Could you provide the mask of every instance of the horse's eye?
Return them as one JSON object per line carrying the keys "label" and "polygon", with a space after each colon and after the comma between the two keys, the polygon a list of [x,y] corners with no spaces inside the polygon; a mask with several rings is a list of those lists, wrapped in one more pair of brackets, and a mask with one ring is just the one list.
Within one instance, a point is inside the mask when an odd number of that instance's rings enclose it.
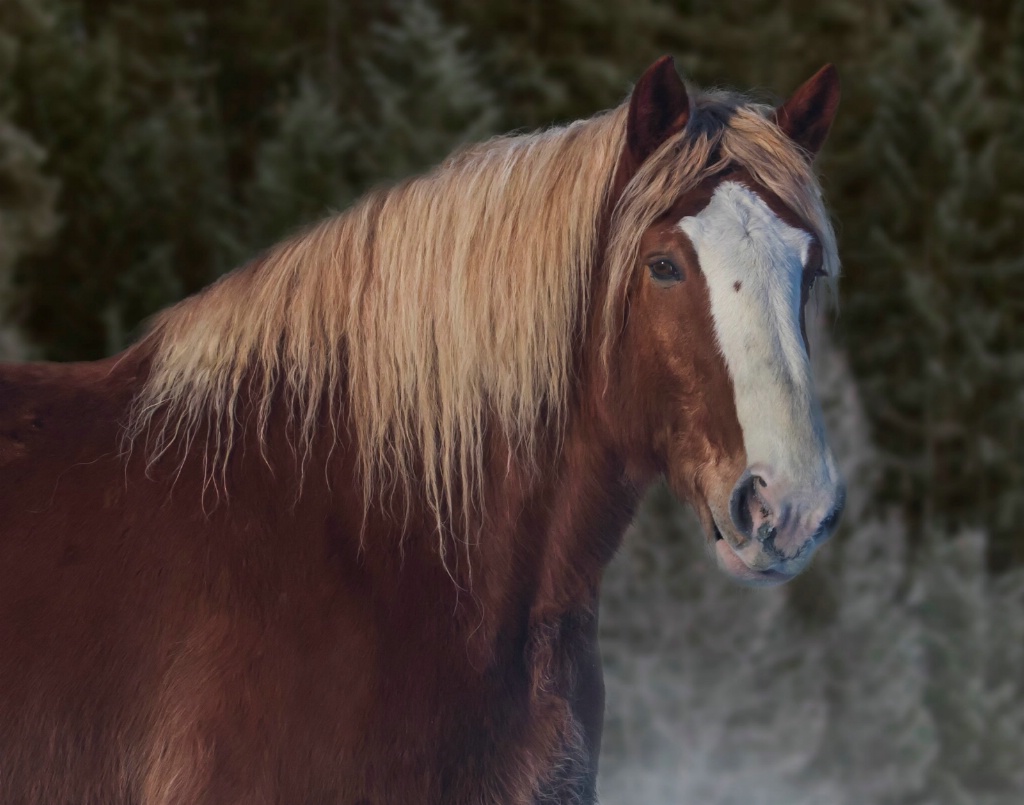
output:
{"label": "horse's eye", "polygon": [[648,268],[653,279],[658,282],[664,284],[674,283],[682,280],[683,276],[681,271],[671,260],[660,258],[648,264]]}
{"label": "horse's eye", "polygon": [[804,282],[808,291],[812,290],[817,278],[827,276],[822,266],[819,265],[811,270],[806,270],[804,273]]}

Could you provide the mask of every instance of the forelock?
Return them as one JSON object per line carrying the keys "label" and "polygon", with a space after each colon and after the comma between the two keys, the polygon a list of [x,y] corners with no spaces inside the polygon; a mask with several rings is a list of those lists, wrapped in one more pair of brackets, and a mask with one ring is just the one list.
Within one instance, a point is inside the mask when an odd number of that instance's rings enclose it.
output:
{"label": "forelock", "polygon": [[637,171],[625,187],[612,213],[611,233],[605,259],[609,290],[605,301],[603,354],[606,365],[616,337],[626,286],[637,261],[641,235],[672,208],[679,198],[695,189],[702,181],[730,167],[744,168],[756,182],[775,195],[805,222],[821,244],[825,275],[833,279],[838,277],[840,266],[835,236],[813,166],[805,153],[771,120],[772,107],[752,102],[740,93],[691,90],[692,112],[685,129],[664,143]]}

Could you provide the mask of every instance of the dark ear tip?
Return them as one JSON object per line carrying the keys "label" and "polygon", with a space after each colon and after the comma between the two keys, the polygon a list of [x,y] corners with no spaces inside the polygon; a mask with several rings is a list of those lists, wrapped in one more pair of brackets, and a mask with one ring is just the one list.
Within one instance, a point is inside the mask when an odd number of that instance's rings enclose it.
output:
{"label": "dark ear tip", "polygon": [[827,63],[819,70],[815,77],[819,81],[824,84],[828,85],[833,92],[839,92],[841,83],[838,68],[832,63]]}
{"label": "dark ear tip", "polygon": [[829,61],[823,68],[817,72],[811,80],[814,84],[828,92],[838,95],[840,90],[839,71],[834,64]]}
{"label": "dark ear tip", "polygon": [[678,74],[675,67],[674,57],[670,55],[663,55],[656,60],[644,73],[641,79],[657,79],[663,82],[666,77],[677,78]]}

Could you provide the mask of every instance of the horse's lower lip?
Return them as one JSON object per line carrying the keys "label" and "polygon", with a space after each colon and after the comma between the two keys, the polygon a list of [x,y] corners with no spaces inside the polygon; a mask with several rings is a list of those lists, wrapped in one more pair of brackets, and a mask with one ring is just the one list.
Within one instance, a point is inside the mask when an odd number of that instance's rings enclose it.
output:
{"label": "horse's lower lip", "polygon": [[797,574],[787,573],[773,569],[757,569],[750,567],[732,548],[727,541],[723,538],[715,540],[715,550],[720,568],[726,573],[738,581],[754,586],[771,586],[791,580]]}

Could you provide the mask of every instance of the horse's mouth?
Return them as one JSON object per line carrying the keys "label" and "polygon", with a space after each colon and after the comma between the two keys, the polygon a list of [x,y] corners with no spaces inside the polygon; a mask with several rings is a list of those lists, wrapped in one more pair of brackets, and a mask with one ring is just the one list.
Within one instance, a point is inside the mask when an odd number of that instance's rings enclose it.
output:
{"label": "horse's mouth", "polygon": [[[711,506],[702,506],[698,511],[705,535],[712,537],[709,544],[715,556],[717,566],[726,575],[744,585],[757,587],[774,586],[792,580],[803,568],[798,569],[789,567],[785,569],[751,567],[740,555],[719,524],[719,519]],[[727,520],[722,520],[724,528],[728,529]],[[792,570],[796,572],[786,572]]]}
{"label": "horse's mouth", "polygon": [[795,577],[798,573],[790,573],[775,569],[759,569],[751,567],[736,553],[724,537],[717,537],[714,544],[718,568],[735,580],[745,585],[758,587],[773,586],[786,582]]}
{"label": "horse's mouth", "polygon": [[761,569],[750,566],[738,553],[723,534],[714,517],[712,515],[710,526],[713,539],[712,543],[717,564],[720,570],[735,580],[745,585],[758,587],[773,586],[789,581],[800,572],[786,572],[782,570],[769,568]]}

